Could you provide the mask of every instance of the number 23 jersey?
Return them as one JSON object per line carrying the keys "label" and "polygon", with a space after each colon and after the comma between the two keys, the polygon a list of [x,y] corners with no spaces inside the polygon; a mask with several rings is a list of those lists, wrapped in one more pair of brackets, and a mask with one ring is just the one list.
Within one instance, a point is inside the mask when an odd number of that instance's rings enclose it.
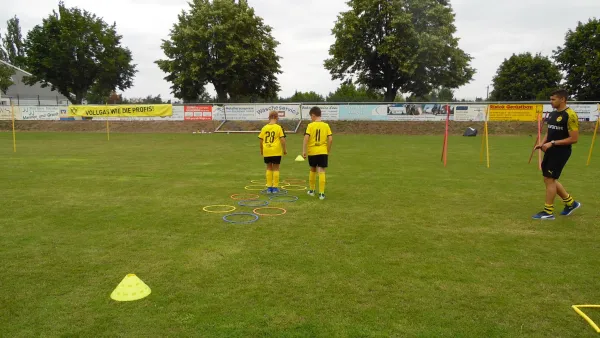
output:
{"label": "number 23 jersey", "polygon": [[283,148],[280,140],[282,137],[286,137],[285,133],[280,125],[276,124],[267,124],[262,128],[258,138],[263,140],[263,157],[283,156]]}
{"label": "number 23 jersey", "polygon": [[310,156],[315,155],[328,154],[327,142],[328,136],[332,136],[332,132],[329,126],[326,122],[318,121],[309,123],[304,134],[309,136],[307,147],[307,155]]}

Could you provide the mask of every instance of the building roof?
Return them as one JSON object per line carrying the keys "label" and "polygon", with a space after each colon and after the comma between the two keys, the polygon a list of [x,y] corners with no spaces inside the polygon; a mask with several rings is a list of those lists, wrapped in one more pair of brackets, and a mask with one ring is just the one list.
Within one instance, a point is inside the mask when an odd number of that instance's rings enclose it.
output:
{"label": "building roof", "polygon": [[3,96],[12,98],[14,100],[31,100],[38,101],[39,105],[43,101],[48,101],[56,104],[68,101],[67,97],[61,94],[57,90],[52,90],[50,86],[43,88],[39,82],[31,86],[24,84],[23,77],[32,75],[32,74],[11,64],[4,61],[0,60],[0,64],[8,66],[15,69],[15,74],[11,77],[14,84],[9,87]]}

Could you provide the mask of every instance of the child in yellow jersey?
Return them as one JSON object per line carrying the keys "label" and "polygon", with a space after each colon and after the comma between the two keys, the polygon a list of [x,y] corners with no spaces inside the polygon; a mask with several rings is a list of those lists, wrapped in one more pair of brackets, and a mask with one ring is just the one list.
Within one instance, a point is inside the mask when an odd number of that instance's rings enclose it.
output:
{"label": "child in yellow jersey", "polygon": [[328,124],[321,121],[321,111],[319,107],[313,107],[309,112],[312,122],[308,124],[305,134],[303,144],[303,157],[308,159],[310,170],[309,181],[310,189],[308,195],[313,196],[315,195],[317,172],[319,177],[319,199],[325,199],[325,191],[326,177],[325,170],[328,165],[328,156],[331,152],[332,138],[332,132]]}
{"label": "child in yellow jersey", "polygon": [[286,146],[285,133],[282,127],[277,124],[278,120],[278,113],[272,110],[269,114],[269,123],[262,128],[259,135],[260,143],[260,151],[266,165],[266,179],[267,193],[278,193],[279,189],[280,165],[282,156],[287,154]]}

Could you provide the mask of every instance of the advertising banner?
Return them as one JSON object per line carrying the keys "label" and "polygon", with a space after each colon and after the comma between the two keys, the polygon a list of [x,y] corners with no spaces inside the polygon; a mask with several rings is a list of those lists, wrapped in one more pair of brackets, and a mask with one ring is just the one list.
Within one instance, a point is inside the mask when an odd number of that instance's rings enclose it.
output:
{"label": "advertising banner", "polygon": [[[95,121],[139,121],[184,121],[184,106],[172,106],[172,116],[146,116],[124,117],[93,117],[92,119]],[[82,119],[82,117],[74,117],[74,119],[78,119]],[[73,119],[71,116],[70,119]]]}
{"label": "advertising banner", "polygon": [[131,105],[72,105],[68,107],[68,116],[97,117],[119,117],[168,116],[172,116],[172,104],[167,104],[147,105],[141,104],[135,104]]}
{"label": "advertising banner", "polygon": [[242,121],[248,121],[255,120],[255,112],[254,105],[224,105],[224,115],[227,120]]}
{"label": "advertising banner", "polygon": [[[12,120],[12,117],[11,106],[0,105],[0,120]],[[20,112],[18,108],[19,107],[14,107],[15,119],[20,119]]]}
{"label": "advertising banner", "polygon": [[398,103],[389,105],[387,113],[387,121],[445,121],[447,116],[447,109],[450,109],[451,115],[453,107],[446,104],[424,104],[426,105],[411,103]]}
{"label": "advertising banner", "polygon": [[186,105],[184,108],[184,121],[204,121],[213,119],[212,115],[212,111],[213,105],[196,105],[190,106]]}
{"label": "advertising banner", "polygon": [[60,120],[60,110],[65,107],[53,106],[21,106],[18,108],[20,111],[20,120]]}
{"label": "advertising banner", "polygon": [[[574,110],[578,116],[579,121],[595,121],[598,119],[599,109],[600,108],[598,104],[568,104],[568,106]],[[554,110],[550,104],[544,104],[543,106],[544,118],[547,118],[548,114]]]}
{"label": "advertising banner", "polygon": [[489,121],[511,121],[532,122],[537,121],[537,114],[543,112],[543,106],[536,104],[491,104],[489,107]]}
{"label": "advertising banner", "polygon": [[320,108],[322,115],[321,117],[323,121],[335,121],[339,120],[339,105],[302,105],[302,120],[310,120],[310,116],[309,113],[312,107],[316,106]]}
{"label": "advertising banner", "polygon": [[286,104],[282,104],[280,105],[255,105],[255,116],[257,120],[268,120],[269,112],[271,111],[275,111],[279,114],[279,119],[286,120],[291,120],[295,119],[299,121],[301,114],[300,104],[294,104],[290,105]]}
{"label": "advertising banner", "polygon": [[367,105],[353,104],[349,104],[347,105],[339,105],[339,120],[346,120],[383,121],[388,120],[387,116],[388,110],[388,105],[379,105],[371,104]]}
{"label": "advertising banner", "polygon": [[487,106],[485,105],[455,105],[454,108],[454,121],[485,121],[485,114]]}

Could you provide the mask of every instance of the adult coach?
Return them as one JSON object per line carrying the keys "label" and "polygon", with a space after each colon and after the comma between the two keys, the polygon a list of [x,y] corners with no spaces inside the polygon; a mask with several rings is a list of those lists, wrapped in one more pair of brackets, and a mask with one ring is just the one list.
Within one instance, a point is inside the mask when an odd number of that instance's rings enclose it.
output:
{"label": "adult coach", "polygon": [[546,198],[544,210],[533,216],[532,219],[551,220],[555,219],[554,214],[554,199],[557,194],[562,198],[565,205],[561,215],[568,216],[572,214],[574,210],[580,207],[581,203],[575,201],[558,180],[572,152],[572,144],[577,143],[579,135],[579,124],[578,117],[575,111],[567,106],[567,101],[568,93],[564,90],[560,89],[553,92],[550,98],[552,106],[555,110],[548,115],[547,122],[548,127],[546,135],[541,143],[534,148],[544,150],[544,157],[542,163],[542,169],[546,190]]}

